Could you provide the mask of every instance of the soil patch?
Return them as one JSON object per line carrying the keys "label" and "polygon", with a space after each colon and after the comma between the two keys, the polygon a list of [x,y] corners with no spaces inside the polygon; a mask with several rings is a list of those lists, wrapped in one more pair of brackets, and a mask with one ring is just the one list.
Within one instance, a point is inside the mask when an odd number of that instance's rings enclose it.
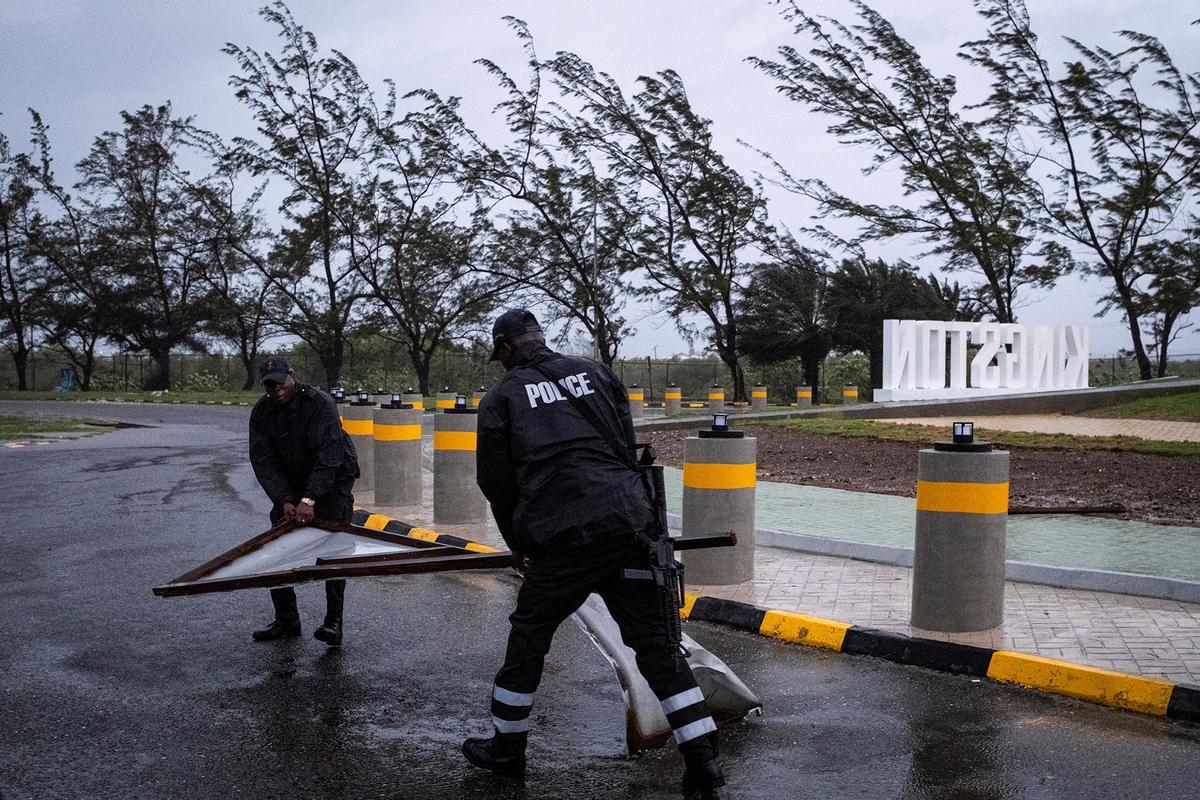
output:
{"label": "soil patch", "polygon": [[[1045,507],[1107,506],[1118,503],[1127,510],[1121,517],[1159,523],[1200,525],[1200,458],[1091,450],[1011,447],[1010,500],[1012,506]],[[780,427],[748,425],[742,429],[758,439],[758,478],[764,480],[906,496],[915,496],[918,444],[870,438],[812,434]],[[683,439],[695,433],[681,430],[654,431],[652,439],[660,455],[660,463],[682,466]]]}

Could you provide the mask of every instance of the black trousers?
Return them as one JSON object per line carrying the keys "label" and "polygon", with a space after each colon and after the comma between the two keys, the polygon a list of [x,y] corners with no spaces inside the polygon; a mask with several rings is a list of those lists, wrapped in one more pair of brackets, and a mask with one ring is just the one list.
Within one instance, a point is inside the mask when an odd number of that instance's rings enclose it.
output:
{"label": "black trousers", "polygon": [[[337,487],[328,495],[316,499],[315,514],[317,518],[348,522],[352,521],[354,501],[350,486]],[[298,621],[299,617],[296,595],[293,586],[270,589],[276,619],[285,622]],[[343,613],[346,580],[338,579],[325,582],[326,602],[325,623],[341,622]],[[283,507],[275,504],[270,513],[271,524],[275,524],[283,518]]]}
{"label": "black trousers", "polygon": [[599,594],[621,630],[622,640],[635,652],[638,668],[662,704],[678,744],[689,764],[706,762],[715,756],[717,731],[684,656],[667,642],[665,614],[658,587],[651,581],[623,578],[624,568],[649,569],[649,556],[644,546],[630,536],[573,551],[533,556],[527,560],[527,568],[513,614],[505,661],[496,678],[491,705],[494,726],[498,734],[522,734],[529,730],[529,715],[554,633],[562,622],[593,593]]}

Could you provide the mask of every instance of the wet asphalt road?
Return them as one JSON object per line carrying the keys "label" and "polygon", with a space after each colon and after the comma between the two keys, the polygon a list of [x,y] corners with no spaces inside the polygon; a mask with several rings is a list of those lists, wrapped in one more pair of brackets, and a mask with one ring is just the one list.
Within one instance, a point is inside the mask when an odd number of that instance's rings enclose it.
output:
{"label": "wet asphalt road", "polygon": [[[169,600],[152,597],[150,589],[266,527],[266,504],[244,463],[245,408],[0,404],[0,415],[34,408],[38,413],[115,418],[156,426],[26,449],[0,449],[0,676],[0,798],[663,798],[676,796],[679,757],[669,749],[630,760],[623,756],[623,705],[609,665],[572,624],[561,628],[535,708],[530,774],[523,788],[468,768],[457,753],[462,736],[486,732],[486,699],[501,652],[516,578],[495,574],[352,580],[348,591],[346,647],[330,652],[310,637],[323,611],[320,587],[300,587],[305,636],[284,644],[253,644],[248,632],[271,615],[265,590]],[[795,646],[692,622],[688,632],[728,662],[766,702],[766,716],[727,730],[722,742],[733,798],[1195,798],[1200,780],[1200,726],[1138,716],[999,685]]]}

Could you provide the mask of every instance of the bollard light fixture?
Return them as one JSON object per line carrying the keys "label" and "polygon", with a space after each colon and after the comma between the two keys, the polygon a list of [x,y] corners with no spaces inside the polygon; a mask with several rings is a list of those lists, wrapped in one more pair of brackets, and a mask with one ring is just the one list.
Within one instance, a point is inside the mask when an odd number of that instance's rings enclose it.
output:
{"label": "bollard light fixture", "polygon": [[375,394],[386,394],[385,388],[381,387],[377,387]]}
{"label": "bollard light fixture", "polygon": [[358,400],[363,403],[369,402],[369,393],[364,389],[360,388],[357,393]]}
{"label": "bollard light fixture", "polygon": [[391,404],[395,407],[399,407],[402,402],[402,398],[401,394],[397,393],[391,393]]}
{"label": "bollard light fixture", "polygon": [[957,444],[969,444],[974,441],[973,432],[973,422],[954,422],[952,426],[952,441]]}
{"label": "bollard light fixture", "polygon": [[728,430],[728,414],[722,413],[713,413],[713,422],[712,426],[713,430],[721,431]]}
{"label": "bollard light fixture", "polygon": [[455,409],[465,409],[467,405],[467,400],[466,396],[462,394],[458,394],[455,398]]}

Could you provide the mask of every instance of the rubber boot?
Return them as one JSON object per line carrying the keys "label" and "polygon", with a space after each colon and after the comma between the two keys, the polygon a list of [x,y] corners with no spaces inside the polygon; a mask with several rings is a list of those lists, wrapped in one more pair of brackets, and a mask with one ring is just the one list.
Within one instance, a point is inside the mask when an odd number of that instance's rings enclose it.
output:
{"label": "rubber boot", "polygon": [[723,796],[719,789],[725,785],[725,778],[717,758],[718,754],[717,738],[715,734],[710,734],[687,743],[680,748],[685,761],[685,770],[681,785],[682,794],[685,800],[719,800]]}
{"label": "rubber boot", "polygon": [[524,777],[526,766],[525,752],[527,741],[527,732],[505,734],[496,732],[491,739],[471,738],[465,740],[462,746],[463,754],[471,764],[502,776],[519,779]]}
{"label": "rubber boot", "polygon": [[252,636],[255,641],[270,641],[286,638],[298,637],[301,632],[300,619],[294,589],[290,587],[271,589],[271,597],[275,612],[275,618],[267,627],[253,632]]}
{"label": "rubber boot", "polygon": [[346,583],[343,579],[327,581],[325,585],[326,592],[327,608],[323,624],[315,631],[314,637],[331,647],[340,647],[342,642],[342,624],[345,587]]}

